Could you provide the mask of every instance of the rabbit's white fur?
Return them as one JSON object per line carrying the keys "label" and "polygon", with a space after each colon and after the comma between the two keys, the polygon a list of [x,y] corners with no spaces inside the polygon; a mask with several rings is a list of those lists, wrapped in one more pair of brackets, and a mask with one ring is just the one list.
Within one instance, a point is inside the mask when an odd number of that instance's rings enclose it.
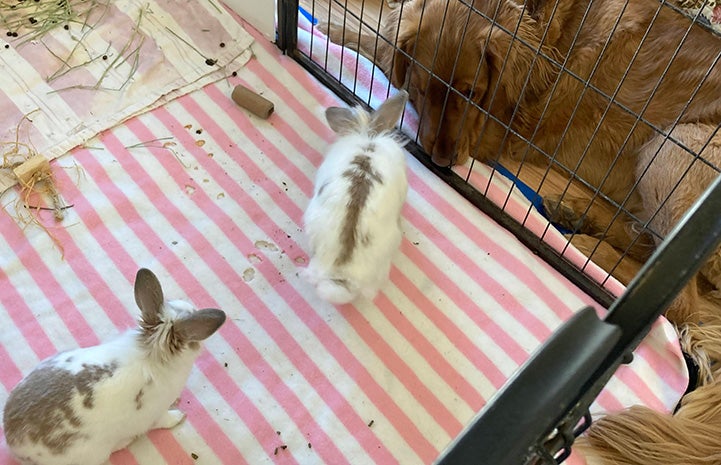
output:
{"label": "rabbit's white fur", "polygon": [[194,310],[192,305],[183,301],[164,301],[161,289],[156,277],[149,270],[139,270],[135,284],[136,300],[142,311],[143,317],[139,329],[131,330],[108,342],[96,346],[63,352],[42,362],[16,386],[9,397],[4,410],[4,429],[9,448],[24,463],[39,465],[97,465],[105,463],[112,452],[126,447],[137,437],[154,428],[172,428],[184,419],[184,413],[171,407],[178,399],[201,348],[199,341],[215,332],[225,320],[225,313],[215,309]]}
{"label": "rabbit's white fur", "polygon": [[405,156],[402,139],[393,132],[407,101],[407,94],[403,90],[382,104],[372,115],[360,108],[328,108],[326,118],[338,137],[328,150],[325,159],[317,171],[313,196],[304,215],[305,232],[309,241],[311,261],[303,273],[322,299],[337,304],[347,303],[361,295],[371,300],[388,277],[392,258],[399,247],[402,237],[400,213],[407,194],[407,182]]}

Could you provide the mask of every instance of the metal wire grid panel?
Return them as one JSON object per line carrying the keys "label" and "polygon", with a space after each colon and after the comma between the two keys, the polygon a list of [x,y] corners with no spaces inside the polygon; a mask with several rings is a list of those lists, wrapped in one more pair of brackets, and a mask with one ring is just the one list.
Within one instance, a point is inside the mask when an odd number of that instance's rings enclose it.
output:
{"label": "metal wire grid panel", "polygon": [[[491,171],[483,180],[509,178],[518,187],[526,187],[530,201],[592,259],[601,259],[603,268],[626,284],[669,229],[663,209],[678,209],[679,192],[692,187],[697,196],[718,172],[715,156],[717,121],[703,119],[707,113],[696,109],[715,82],[721,49],[718,38],[701,26],[705,3],[692,8],[652,0],[655,6],[647,10],[639,35],[628,40],[638,46],[625,57],[612,57],[615,36],[627,34],[627,16],[639,1],[615,2],[618,14],[605,35],[598,38],[590,68],[580,70],[573,63],[574,54],[587,45],[583,25],[598,20],[593,8],[607,0],[586,1],[563,26],[571,26],[560,47],[547,46],[560,31],[552,29],[553,19],[563,13],[564,1],[511,3],[519,19],[501,20],[503,1],[439,0],[414,0],[390,3],[386,0],[298,0],[279,1],[279,45],[349,103],[374,106],[374,95],[391,93],[390,83],[382,89],[364,88],[379,75],[391,76],[400,61],[404,64],[403,80],[393,83],[409,89],[418,124],[403,127],[411,141],[407,148],[425,165],[607,307],[614,299],[603,286],[606,276],[590,278],[585,272],[589,262],[569,262],[566,246],[548,245],[552,227],[531,233],[526,224],[532,208],[522,217],[507,214],[510,191],[505,199],[488,200],[488,185],[472,182],[476,172]],[[686,101],[673,103],[675,115],[658,118],[652,114],[667,98],[669,73],[679,74],[679,66],[697,69],[686,89],[675,89]],[[334,67],[328,56],[333,41],[358,50],[375,66],[360,74],[358,60],[349,66]],[[656,65],[653,78],[636,98],[629,100],[627,80],[637,79],[651,49],[666,46]],[[611,126],[620,118],[624,120],[612,143],[614,151],[589,180],[586,174]],[[309,50],[298,50],[297,43],[299,11],[328,35],[311,34]],[[401,47],[401,18],[415,14],[419,16],[412,47]],[[573,158],[561,155],[579,123],[589,127]],[[513,74],[519,91],[516,102],[504,102],[502,76]],[[561,116],[553,97],[571,86],[578,99],[565,106]],[[643,145],[638,140],[646,141],[644,166],[629,174],[628,161]],[[438,40],[424,59],[418,46],[421,29]],[[659,27],[671,17],[677,37],[658,43]],[[536,97],[540,68],[551,69],[544,100]],[[644,190],[665,191],[648,206],[637,199]],[[601,77],[611,61],[617,61],[617,79],[605,83]],[[471,157],[464,170],[448,168],[460,152]],[[471,79],[460,82],[460,69],[473,53]],[[516,68],[510,55],[524,52],[529,61],[524,69]],[[536,36],[522,33],[529,23],[519,20],[528,17],[539,27]],[[487,46],[494,40],[508,45],[493,56]],[[700,42],[708,49],[692,58],[688,48]],[[676,161],[672,172],[658,179],[670,156]],[[693,127],[689,136],[685,123],[699,113],[694,121],[713,125]],[[535,122],[522,122],[529,115],[524,106],[535,105]],[[459,140],[474,130],[478,136],[461,148]],[[481,19],[489,25],[480,37],[474,25]],[[464,46],[448,49],[450,34]],[[588,99],[602,102],[588,115]],[[354,55],[348,48],[341,50],[341,60]],[[548,121],[559,120],[549,138]],[[489,61],[497,76],[488,76]],[[477,46],[466,47],[472,36]],[[625,233],[624,241],[613,241]],[[504,111],[494,111],[502,103]]]}

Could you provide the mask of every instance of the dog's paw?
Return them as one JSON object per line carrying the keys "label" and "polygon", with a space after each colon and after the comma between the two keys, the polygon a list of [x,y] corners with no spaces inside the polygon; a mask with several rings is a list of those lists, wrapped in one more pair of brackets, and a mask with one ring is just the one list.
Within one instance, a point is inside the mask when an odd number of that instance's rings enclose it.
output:
{"label": "dog's paw", "polygon": [[580,213],[575,209],[573,204],[564,200],[561,196],[555,195],[550,195],[543,198],[543,204],[546,214],[551,222],[571,231],[577,232],[582,230],[586,225],[585,216]]}
{"label": "dog's paw", "polygon": [[345,27],[341,24],[337,24],[333,22],[319,21],[315,28],[320,32],[326,35],[330,40],[332,42],[339,45],[347,45],[350,41],[351,33],[347,31]]}
{"label": "dog's paw", "polygon": [[318,21],[314,26],[315,29],[320,32],[326,35],[327,35],[329,27],[329,23],[325,21]]}

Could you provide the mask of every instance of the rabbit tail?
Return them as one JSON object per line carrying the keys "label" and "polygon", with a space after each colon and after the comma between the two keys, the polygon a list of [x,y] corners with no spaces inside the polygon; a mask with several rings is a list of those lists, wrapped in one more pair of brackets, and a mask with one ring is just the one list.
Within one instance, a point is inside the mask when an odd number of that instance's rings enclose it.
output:
{"label": "rabbit tail", "polygon": [[353,301],[359,294],[358,287],[352,284],[350,280],[343,278],[330,276],[324,272],[316,268],[315,263],[311,260],[311,264],[301,272],[304,279],[315,287],[316,292],[319,297],[328,302],[335,304],[344,304]]}
{"label": "rabbit tail", "polygon": [[351,302],[357,297],[358,293],[350,284],[347,280],[341,279],[325,278],[321,278],[316,285],[316,290],[319,296],[326,301],[335,304],[345,304]]}

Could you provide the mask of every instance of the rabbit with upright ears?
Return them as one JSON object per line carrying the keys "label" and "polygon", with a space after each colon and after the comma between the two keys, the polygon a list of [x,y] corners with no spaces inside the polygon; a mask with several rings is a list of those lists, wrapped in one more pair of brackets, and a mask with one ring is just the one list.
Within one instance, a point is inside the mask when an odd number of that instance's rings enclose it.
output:
{"label": "rabbit with upright ears", "polygon": [[184,419],[184,413],[171,407],[180,395],[201,348],[200,342],[214,333],[225,321],[225,313],[217,309],[194,310],[192,305],[184,301],[165,301],[160,283],[155,275],[147,269],[139,269],[135,282],[135,299],[142,315],[138,328],[127,332],[112,341],[95,346],[61,353],[43,361],[20,382],[11,393],[4,408],[4,431],[9,449],[24,463],[39,465],[97,465],[105,463],[113,452],[127,446],[137,437],[152,429],[173,427]]}
{"label": "rabbit with upright ears", "polygon": [[305,232],[309,241],[311,260],[303,273],[322,299],[337,304],[347,303],[362,295],[371,300],[388,277],[392,258],[399,247],[402,237],[400,222],[401,210],[406,198],[408,187],[402,137],[394,133],[394,128],[401,116],[408,98],[407,92],[401,91],[388,99],[372,114],[359,107],[353,108],[330,107],[325,113],[328,124],[339,137],[330,147],[316,175],[313,196],[304,215]]}

